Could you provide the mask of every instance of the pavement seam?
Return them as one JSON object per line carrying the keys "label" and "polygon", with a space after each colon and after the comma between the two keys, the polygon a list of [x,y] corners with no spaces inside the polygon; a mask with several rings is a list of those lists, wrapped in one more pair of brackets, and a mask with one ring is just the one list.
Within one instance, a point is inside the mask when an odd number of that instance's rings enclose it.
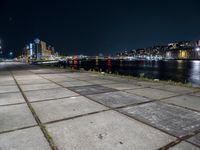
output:
{"label": "pavement seam", "polygon": [[[100,104],[108,108],[113,111],[117,112],[126,116],[129,118],[133,119],[142,123],[153,128],[171,136],[177,138],[176,140],[169,143],[165,146],[158,149],[161,150],[166,150],[163,148],[169,149],[169,148],[174,146],[185,140],[186,140],[191,137],[195,135],[188,135],[187,135],[184,137],[179,137],[171,134],[167,132],[152,125],[138,119],[134,117],[130,116],[124,112],[122,112],[118,110],[120,108],[117,108],[113,109],[112,107],[108,106],[105,105],[92,99],[88,97],[86,96],[88,95],[83,95],[79,93],[80,95],[85,97],[92,101]],[[63,86],[58,83],[48,79],[44,77],[43,78],[48,80],[63,87],[76,93],[78,93],[78,92],[71,90],[73,89],[68,89],[68,88]],[[174,97],[180,96],[181,95],[185,95],[189,93],[184,93],[186,94],[182,94],[169,97],[161,99],[155,100],[153,101],[158,101],[169,98]],[[190,134],[198,134],[200,131],[199,132],[197,131],[195,131]],[[37,75],[41,77],[38,73]],[[142,95],[138,95],[136,96],[140,96]],[[144,87],[147,88],[149,87]],[[135,105],[136,106],[139,104]],[[176,142],[179,141],[181,142]],[[118,91],[120,91],[119,89]],[[106,93],[105,91],[104,93]],[[129,93],[128,91],[127,93]],[[147,98],[146,96],[145,98]],[[147,101],[146,103],[148,103]],[[198,132],[196,133],[194,132]]]}
{"label": "pavement seam", "polygon": [[[187,140],[184,142],[187,142],[199,148],[200,148],[200,146]],[[194,136],[195,136],[195,135],[194,134]]]}
{"label": "pavement seam", "polygon": [[188,110],[193,111],[200,113],[200,110],[198,110],[186,107],[175,104],[168,102],[160,100],[160,102],[170,105],[183,108]]}
{"label": "pavement seam", "polygon": [[197,130],[193,132],[192,132],[189,134],[183,137],[181,137],[174,141],[170,143],[165,146],[160,148],[159,150],[166,150],[184,141],[189,143],[199,148],[200,148],[200,146],[193,143],[187,140],[194,136],[200,133],[200,129],[198,130]]}
{"label": "pavement seam", "polygon": [[52,150],[58,150],[58,149],[54,142],[52,138],[49,134],[46,128],[42,123],[36,113],[30,102],[28,100],[26,96],[20,86],[15,78],[15,76],[11,73],[13,72],[10,72],[18,87],[20,91],[26,102],[26,103],[28,106],[33,116],[41,130],[44,136],[49,144],[49,146],[50,146]]}
{"label": "pavement seam", "polygon": [[[153,126],[149,124],[138,119],[134,117],[131,117],[125,113],[118,110],[117,109],[116,107],[115,109],[109,106],[107,106],[90,98],[88,97],[86,96],[88,95],[84,95],[80,94],[80,95],[85,97],[92,101],[104,106],[108,108],[110,109],[108,110],[111,110],[121,114],[127,117],[142,123],[155,129],[165,133],[165,134],[169,135],[173,137],[180,138],[178,137],[177,137],[165,131],[155,127],[156,126]],[[53,82],[59,85],[59,84],[53,81],[51,82]],[[67,89],[69,88],[63,87]],[[76,91],[70,90],[74,92]],[[50,79],[49,81],[51,81]]]}
{"label": "pavement seam", "polygon": [[15,105],[26,104],[26,102],[21,102],[19,103],[7,104],[0,105],[0,107],[11,106]]}
{"label": "pavement seam", "polygon": [[76,97],[80,97],[80,95],[74,95],[76,96],[71,96],[58,98],[52,99],[46,99],[34,101],[30,102],[32,104],[33,103],[37,103],[49,101],[53,101],[60,100],[68,98]]}
{"label": "pavement seam", "polygon": [[63,87],[58,87],[56,88],[51,88],[45,89],[41,89],[29,90],[24,90],[24,92],[30,92],[34,91],[47,90],[52,90],[50,89],[54,90],[52,89],[58,89]]}
{"label": "pavement seam", "polygon": [[111,109],[108,108],[103,110],[87,113],[83,114],[74,116],[72,117],[65,118],[56,120],[50,121],[43,123],[46,125],[47,124],[51,124],[64,121],[70,120],[83,117],[95,114],[99,114],[98,113],[110,111]]}
{"label": "pavement seam", "polygon": [[21,127],[23,128],[18,128],[10,130],[2,131],[1,130],[0,135],[6,133],[12,132],[16,131],[30,128],[39,126],[37,125],[30,125],[32,126]]}
{"label": "pavement seam", "polygon": [[[173,90],[168,90],[167,88],[165,89],[159,87],[155,87],[151,86],[150,88],[160,90],[174,93],[177,93],[172,91]],[[193,90],[195,91],[188,92],[184,92],[187,93],[193,93],[200,92],[200,89],[198,88],[193,88],[185,87],[189,89]],[[183,91],[182,95],[184,93]],[[172,84],[172,86],[173,86],[173,85]],[[179,88],[179,87],[178,86],[178,88]],[[181,87],[180,86],[180,88],[181,88]]]}

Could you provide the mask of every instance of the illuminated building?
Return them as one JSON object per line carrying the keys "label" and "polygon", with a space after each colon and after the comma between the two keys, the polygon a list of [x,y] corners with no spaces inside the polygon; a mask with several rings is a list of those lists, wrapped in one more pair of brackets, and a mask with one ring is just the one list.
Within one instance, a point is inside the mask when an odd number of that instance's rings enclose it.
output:
{"label": "illuminated building", "polygon": [[50,46],[51,45],[47,46],[46,42],[42,41],[38,39],[35,39],[33,43],[27,44],[25,48],[24,49],[23,53],[26,58],[29,59],[35,59],[39,60],[44,59],[48,59],[52,57],[53,54],[54,56],[54,47]]}
{"label": "illuminated building", "polygon": [[186,50],[179,50],[178,57],[180,59],[185,59],[189,58],[189,52]]}

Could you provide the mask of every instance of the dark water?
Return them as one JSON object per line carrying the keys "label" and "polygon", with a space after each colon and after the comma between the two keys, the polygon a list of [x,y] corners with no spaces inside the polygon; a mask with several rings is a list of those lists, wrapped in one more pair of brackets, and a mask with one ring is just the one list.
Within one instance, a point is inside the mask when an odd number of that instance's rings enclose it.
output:
{"label": "dark water", "polygon": [[108,60],[101,61],[99,60],[97,65],[96,60],[86,60],[84,61],[78,61],[76,66],[72,63],[71,62],[71,66],[78,68],[85,68],[83,69],[88,70],[92,69],[98,71],[108,72],[125,75],[130,75],[139,77],[141,76],[153,79],[168,80],[170,80],[185,83],[191,83],[195,85],[200,85],[200,60],[197,61],[181,60],[157,61],[143,61],[145,60],[130,61],[110,60],[110,62],[108,62]]}

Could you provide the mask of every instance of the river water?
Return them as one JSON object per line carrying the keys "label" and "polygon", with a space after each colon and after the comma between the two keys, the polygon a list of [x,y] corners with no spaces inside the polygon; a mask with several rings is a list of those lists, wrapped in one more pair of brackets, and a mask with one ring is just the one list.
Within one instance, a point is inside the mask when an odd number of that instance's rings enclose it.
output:
{"label": "river water", "polygon": [[193,83],[191,84],[200,86],[200,60],[191,61],[187,60],[182,60],[150,61],[140,60],[132,61],[110,60],[97,60],[99,61],[93,60],[87,60],[83,61],[78,61],[77,64],[71,66],[78,68],[83,68],[86,70],[90,70],[90,69],[98,71],[116,73],[114,74],[129,75],[139,77],[144,77],[152,79],[166,80],[170,80],[178,82],[187,83]]}

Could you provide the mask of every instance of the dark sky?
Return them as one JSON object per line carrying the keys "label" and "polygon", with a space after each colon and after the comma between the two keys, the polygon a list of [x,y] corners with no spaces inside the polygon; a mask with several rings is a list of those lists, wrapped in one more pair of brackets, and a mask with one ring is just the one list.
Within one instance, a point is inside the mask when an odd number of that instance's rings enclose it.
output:
{"label": "dark sky", "polygon": [[156,45],[165,44],[172,41],[183,40],[195,40],[200,39],[200,0],[145,0],[132,0],[128,1],[124,0],[119,1],[115,0],[48,0],[0,0],[0,37],[3,41],[4,50],[9,51],[11,50],[18,54],[26,43],[30,42],[37,37],[53,45],[57,51],[67,54],[84,54],[95,55],[99,53],[108,54],[127,49],[141,48]]}

